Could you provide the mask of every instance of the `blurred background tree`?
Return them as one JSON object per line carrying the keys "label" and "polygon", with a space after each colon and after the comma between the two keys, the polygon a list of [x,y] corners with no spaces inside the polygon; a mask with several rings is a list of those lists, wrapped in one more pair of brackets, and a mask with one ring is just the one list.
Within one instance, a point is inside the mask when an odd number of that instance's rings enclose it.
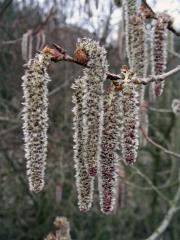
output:
{"label": "blurred background tree", "polygon": [[[24,70],[22,66],[25,62],[22,58],[21,45],[24,34],[29,31],[28,39],[29,57],[34,55],[40,41],[50,45],[54,42],[59,43],[72,54],[75,48],[75,43],[79,37],[90,37],[98,40],[105,45],[108,51],[108,59],[111,71],[118,73],[121,65],[127,63],[124,51],[124,35],[121,17],[122,11],[120,2],[115,4],[109,0],[105,3],[97,0],[88,1],[72,0],[51,0],[40,1],[36,0],[8,1],[0,0],[0,145],[0,189],[1,193],[0,202],[0,240],[32,240],[43,239],[52,229],[52,223],[56,215],[66,216],[70,222],[72,239],[85,240],[126,240],[145,239],[158,227],[171,205],[171,201],[174,197],[179,185],[178,176],[179,158],[167,154],[149,143],[140,149],[138,160],[134,167],[125,166],[121,167],[121,189],[117,203],[116,211],[110,216],[103,215],[99,210],[98,195],[96,191],[94,205],[91,211],[87,213],[80,213],[77,204],[77,197],[74,176],[72,138],[72,103],[71,98],[72,92],[70,87],[74,79],[83,71],[81,67],[64,62],[52,64],[49,71],[53,81],[49,85],[49,97],[50,101],[49,116],[49,134],[48,161],[46,173],[46,188],[41,194],[32,194],[29,190],[26,175],[21,122],[22,97],[21,80]],[[153,140],[166,148],[178,153],[180,148],[180,118],[171,111],[172,99],[180,97],[179,86],[179,74],[175,74],[167,83],[164,94],[154,103],[149,103],[148,111],[149,121],[149,135]],[[177,211],[163,235],[163,240],[179,240],[180,232],[179,224],[180,216]],[[176,36],[175,41],[175,53],[169,53],[168,69],[171,69],[179,63],[180,41]]]}

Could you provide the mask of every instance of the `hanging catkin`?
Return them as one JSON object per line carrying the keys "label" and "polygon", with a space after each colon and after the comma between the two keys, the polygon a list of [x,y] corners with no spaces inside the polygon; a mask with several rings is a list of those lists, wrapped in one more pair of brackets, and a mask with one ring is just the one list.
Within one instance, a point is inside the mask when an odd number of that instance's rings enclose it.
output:
{"label": "hanging catkin", "polygon": [[31,191],[38,192],[42,190],[44,186],[44,175],[46,162],[47,148],[47,140],[48,118],[47,112],[48,108],[48,100],[47,96],[48,94],[48,90],[47,85],[50,79],[47,73],[47,68],[50,62],[50,55],[47,53],[42,53],[40,54],[36,54],[35,58],[29,61],[27,65],[27,69],[24,76],[22,78],[23,82],[22,85],[24,94],[23,113],[23,128],[25,144],[25,157],[27,160],[27,173],[29,182],[29,186]]}
{"label": "hanging catkin", "polygon": [[131,80],[132,80],[133,73],[125,68],[126,69],[122,69],[122,73],[124,76],[124,82],[122,92],[121,102],[123,110],[123,116],[121,133],[121,137],[122,157],[126,164],[131,164],[135,162],[137,157],[137,151],[139,143],[138,138],[139,116],[139,105],[138,101],[139,97],[135,84],[133,84]]}
{"label": "hanging catkin", "polygon": [[[152,74],[155,75],[159,75],[163,74],[166,69],[167,61],[167,43],[168,39],[167,30],[167,26],[170,19],[170,18],[168,15],[164,14],[160,15],[159,15],[157,20],[154,25],[153,30],[153,32],[152,37],[153,35],[152,44]],[[162,94],[164,87],[164,81],[159,82],[155,83],[152,84],[154,96],[159,96]]]}
{"label": "hanging catkin", "polygon": [[119,144],[119,123],[120,105],[119,100],[120,102],[119,94],[112,90],[106,95],[104,99],[104,118],[102,136],[101,151],[100,160],[98,166],[98,180],[100,200],[101,211],[107,214],[112,212],[114,208],[116,203],[118,178],[118,156],[117,152]]}
{"label": "hanging catkin", "polygon": [[144,20],[144,16],[139,13],[138,15],[133,17],[133,21],[132,42],[132,69],[136,74],[137,77],[146,77],[147,73],[147,47],[146,32]]}
{"label": "hanging catkin", "polygon": [[102,130],[103,114],[103,82],[106,78],[106,73],[108,67],[106,57],[106,52],[104,48],[99,46],[99,43],[90,39],[81,39],[77,44],[76,52],[80,53],[83,57],[82,50],[88,57],[89,61],[87,62],[88,68],[84,69],[82,78],[84,82],[85,86],[85,90],[83,98],[83,135],[84,139],[83,146],[83,156],[87,170],[90,176],[95,176],[97,172],[97,162],[99,161]]}
{"label": "hanging catkin", "polygon": [[28,30],[27,32],[22,35],[21,47],[22,57],[25,62],[29,61],[28,60],[32,58],[32,30]]}
{"label": "hanging catkin", "polygon": [[125,25],[125,33],[126,47],[126,51],[128,59],[129,66],[132,67],[133,50],[132,46],[133,40],[133,34],[134,28],[133,19],[137,14],[137,4],[136,0],[123,0],[122,3],[124,15]]}
{"label": "hanging catkin", "polygon": [[73,90],[73,101],[74,105],[73,112],[74,116],[73,120],[74,138],[74,157],[76,176],[75,174],[76,180],[76,184],[78,196],[78,204],[81,211],[88,211],[90,208],[92,204],[93,199],[94,183],[94,178],[90,176],[89,175],[85,166],[85,163],[83,157],[83,128],[82,130],[83,122],[83,108],[82,104],[84,93],[85,87],[85,83],[82,78],[78,78],[72,86]]}

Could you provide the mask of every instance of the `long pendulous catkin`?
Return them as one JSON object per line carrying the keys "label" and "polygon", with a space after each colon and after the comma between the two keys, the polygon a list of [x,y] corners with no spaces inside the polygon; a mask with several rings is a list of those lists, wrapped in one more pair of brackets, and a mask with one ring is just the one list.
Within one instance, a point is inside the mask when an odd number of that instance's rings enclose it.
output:
{"label": "long pendulous catkin", "polygon": [[[158,18],[155,23],[153,28],[153,32],[152,37],[153,35],[152,44],[152,74],[154,75],[158,75],[163,74],[166,69],[167,61],[167,43],[168,39],[167,30],[168,23],[170,19],[170,18],[168,15],[164,14],[160,15],[159,14]],[[152,84],[154,96],[159,96],[162,94],[164,87],[164,82],[158,82]]]}
{"label": "long pendulous catkin", "polygon": [[44,175],[46,162],[47,148],[47,138],[48,120],[48,116],[47,112],[48,108],[48,100],[47,96],[48,94],[48,90],[47,85],[50,79],[47,73],[47,68],[50,62],[50,55],[43,53],[39,54],[36,54],[35,58],[28,62],[27,67],[25,74],[22,78],[23,82],[22,84],[24,95],[23,112],[22,116],[23,120],[23,128],[25,144],[25,157],[27,161],[27,173],[29,182],[29,186],[31,191],[38,192],[42,190],[44,186]]}
{"label": "long pendulous catkin", "polygon": [[99,43],[90,39],[81,39],[77,44],[77,51],[84,51],[87,56],[89,61],[87,62],[88,68],[84,69],[82,78],[84,82],[85,86],[85,90],[83,98],[83,136],[84,140],[83,145],[83,156],[87,170],[90,176],[95,176],[97,173],[97,162],[99,161],[102,130],[103,116],[103,82],[106,78],[106,73],[108,68],[105,49],[99,45]]}
{"label": "long pendulous catkin", "polygon": [[132,46],[133,40],[134,40],[133,37],[134,26],[133,21],[134,16],[138,15],[137,14],[137,1],[133,0],[123,0],[122,3],[124,15],[125,25],[125,35],[126,47],[126,51],[128,59],[129,66],[132,68],[132,64],[133,64],[132,60],[133,56],[133,50],[134,50]]}
{"label": "long pendulous catkin", "polygon": [[77,78],[72,86],[73,90],[73,101],[74,105],[73,112],[74,116],[73,118],[74,140],[74,157],[76,176],[75,174],[76,181],[76,185],[78,196],[78,203],[80,211],[88,211],[92,205],[93,198],[94,184],[94,178],[90,176],[89,175],[85,166],[85,163],[83,157],[83,127],[82,129],[83,123],[83,107],[82,103],[84,94],[85,87],[85,83],[82,78]]}
{"label": "long pendulous catkin", "polygon": [[119,145],[119,116],[120,112],[119,93],[117,93],[112,89],[104,98],[104,118],[102,135],[101,150],[100,160],[98,166],[98,182],[100,199],[100,203],[101,211],[107,214],[111,213],[115,207],[117,194],[118,174],[118,156],[117,152]]}
{"label": "long pendulous catkin", "polygon": [[136,87],[131,81],[133,74],[131,71],[127,70],[122,70],[122,74],[124,75],[124,81],[121,100],[123,117],[122,121],[121,138],[122,157],[126,164],[132,164],[136,161],[137,155],[137,151],[139,143],[138,138],[139,116],[139,96]]}

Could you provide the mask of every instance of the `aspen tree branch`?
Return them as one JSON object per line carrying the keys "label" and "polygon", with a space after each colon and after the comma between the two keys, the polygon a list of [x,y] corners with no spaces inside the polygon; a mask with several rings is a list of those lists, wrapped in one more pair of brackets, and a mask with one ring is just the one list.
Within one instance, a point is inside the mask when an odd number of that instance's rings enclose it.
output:
{"label": "aspen tree branch", "polygon": [[134,83],[146,85],[152,82],[159,82],[163,81],[169,77],[169,76],[173,75],[178,72],[180,71],[180,65],[178,65],[178,66],[171,70],[163,74],[154,76],[153,75],[143,79],[143,78],[138,80],[137,82],[135,79]]}
{"label": "aspen tree branch", "polygon": [[[44,48],[43,51],[49,51],[54,56],[50,59],[54,62],[58,62],[63,61],[71,62],[87,68],[88,68],[87,63],[84,63],[80,62],[76,59],[68,54],[67,51],[60,46],[54,43],[53,45],[55,49],[47,47]],[[178,72],[180,72],[180,65],[178,65],[178,66],[171,70],[161,75],[152,76],[150,75],[149,77],[145,78],[139,78],[133,77],[132,80],[134,84],[139,84],[146,85],[153,82],[160,82],[165,80],[170,76]],[[121,75],[108,72],[107,73],[107,79],[114,81],[118,80],[122,84],[123,84],[123,80]]]}

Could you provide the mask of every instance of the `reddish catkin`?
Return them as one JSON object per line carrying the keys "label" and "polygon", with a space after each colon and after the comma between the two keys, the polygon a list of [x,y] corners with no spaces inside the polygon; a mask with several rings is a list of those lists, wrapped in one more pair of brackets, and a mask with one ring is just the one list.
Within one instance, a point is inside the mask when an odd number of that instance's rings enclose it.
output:
{"label": "reddish catkin", "polygon": [[124,81],[121,100],[123,116],[122,122],[121,137],[122,157],[126,164],[132,164],[136,161],[137,155],[137,151],[139,143],[138,138],[139,116],[139,105],[138,101],[139,97],[136,87],[131,81],[133,75],[132,72],[128,71],[122,72],[124,75]]}
{"label": "reddish catkin", "polygon": [[100,161],[98,167],[98,181],[100,200],[101,211],[107,214],[111,213],[115,207],[116,201],[117,190],[118,178],[118,156],[117,152],[119,143],[118,139],[119,133],[119,127],[118,118],[120,110],[119,99],[119,93],[117,93],[113,89],[104,99],[104,117],[102,137],[101,150]]}
{"label": "reddish catkin", "polygon": [[85,166],[85,163],[83,157],[83,130],[82,125],[83,127],[83,105],[82,105],[84,93],[85,83],[82,78],[78,78],[72,86],[73,90],[73,101],[74,105],[73,112],[74,116],[73,118],[74,140],[74,158],[76,175],[75,176],[76,180],[76,184],[78,196],[78,203],[80,211],[88,211],[92,205],[93,198],[94,184],[94,178],[90,176],[89,175]]}
{"label": "reddish catkin", "polygon": [[[169,16],[165,14],[162,14],[158,16],[158,18],[155,23],[153,28],[153,32],[152,37],[153,35],[152,44],[152,74],[154,75],[158,75],[163,74],[166,69],[167,61],[167,44],[168,40],[167,29],[168,23],[170,19],[170,17]],[[152,84],[154,97],[159,96],[162,94],[164,87],[164,81],[155,83]]]}
{"label": "reddish catkin", "polygon": [[50,79],[47,73],[47,68],[50,63],[50,58],[51,56],[47,53],[41,54],[36,54],[35,58],[29,61],[27,65],[27,69],[24,76],[22,78],[23,82],[22,84],[24,95],[23,112],[22,116],[23,120],[23,128],[25,144],[25,157],[27,160],[27,173],[29,182],[29,186],[31,191],[38,192],[42,190],[44,186],[44,175],[46,162],[47,148],[47,138],[48,120],[48,116],[47,112],[48,108],[48,90],[47,85]]}
{"label": "reddish catkin", "polygon": [[[99,43],[90,39],[81,39],[77,44],[76,52],[82,50],[86,53],[89,59],[87,63],[88,67],[84,69],[82,78],[85,86],[83,98],[83,139],[84,137],[83,146],[83,158],[85,162],[85,165],[90,176],[95,176],[97,173],[97,162],[99,161],[100,153],[100,148],[102,131],[103,113],[103,83],[106,78],[106,73],[108,68],[105,49],[99,45]],[[86,61],[85,56],[81,53],[82,59]]]}

